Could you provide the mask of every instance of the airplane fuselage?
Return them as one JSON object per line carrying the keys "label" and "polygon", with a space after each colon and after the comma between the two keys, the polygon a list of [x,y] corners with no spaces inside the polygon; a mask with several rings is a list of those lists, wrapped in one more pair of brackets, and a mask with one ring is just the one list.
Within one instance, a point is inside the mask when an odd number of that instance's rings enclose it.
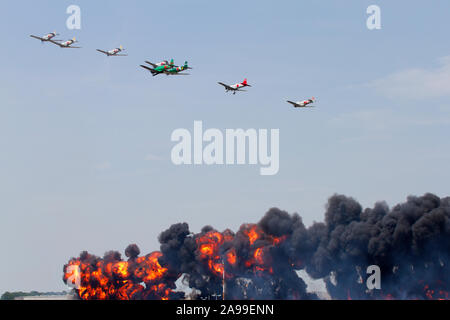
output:
{"label": "airplane fuselage", "polygon": [[313,99],[310,99],[306,100],[300,101],[293,103],[296,108],[306,107],[315,102],[315,100]]}
{"label": "airplane fuselage", "polygon": [[156,67],[167,66],[169,65],[169,63],[166,59],[165,61],[160,62],[154,65],[156,65]]}
{"label": "airplane fuselage", "polygon": [[43,37],[42,36],[42,41],[48,41],[54,38],[56,35],[55,33],[50,33],[48,34]]}
{"label": "airplane fuselage", "polygon": [[59,44],[63,47],[68,47],[74,43],[76,41],[72,40],[70,40],[66,41]]}
{"label": "airplane fuselage", "polygon": [[303,106],[303,107],[313,103],[314,101],[311,99],[307,100],[305,100],[303,101],[297,102],[298,105]]}
{"label": "airplane fuselage", "polygon": [[172,68],[171,66],[167,64],[162,64],[164,65],[160,65],[153,69],[157,72],[165,72],[165,71],[169,72]]}
{"label": "airplane fuselage", "polygon": [[30,37],[40,40],[42,42],[46,42],[50,41],[55,37],[57,36],[56,32],[51,32],[53,33],[49,33],[41,37],[33,35],[30,35]]}
{"label": "airplane fuselage", "polygon": [[247,86],[242,83],[238,83],[238,84],[231,85],[230,87],[235,90],[239,90],[238,89],[246,87]]}
{"label": "airplane fuselage", "polygon": [[110,55],[115,55],[121,52],[122,50],[120,48],[116,48],[107,52],[109,56]]}
{"label": "airplane fuselage", "polygon": [[169,73],[176,73],[186,70],[186,68],[182,66],[183,67],[173,67],[166,71]]}

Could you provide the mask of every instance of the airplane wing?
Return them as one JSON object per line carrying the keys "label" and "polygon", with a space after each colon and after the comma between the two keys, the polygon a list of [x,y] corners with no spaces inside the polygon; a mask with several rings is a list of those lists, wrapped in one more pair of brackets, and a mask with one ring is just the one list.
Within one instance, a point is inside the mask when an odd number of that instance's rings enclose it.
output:
{"label": "airplane wing", "polygon": [[37,36],[31,35],[30,36],[30,37],[43,41],[43,38]]}
{"label": "airplane wing", "polygon": [[223,82],[219,82],[217,83],[225,87],[226,89],[231,90],[235,90],[235,89],[226,84],[222,83]]}
{"label": "airplane wing", "polygon": [[296,107],[299,105],[296,103],[288,100],[287,102],[291,104],[295,107]]}
{"label": "airplane wing", "polygon": [[156,64],[153,63],[148,61],[145,61],[146,63],[151,65],[152,66],[154,67],[152,68],[156,68],[157,67]]}
{"label": "airplane wing", "polygon": [[152,76],[156,76],[162,73],[162,72],[155,71],[155,70],[149,67],[144,65],[139,65],[143,68],[151,72],[152,74]]}
{"label": "airplane wing", "polygon": [[126,54],[114,54],[116,55],[112,55],[115,56],[129,56]]}
{"label": "airplane wing", "polygon": [[49,41],[54,44],[59,46],[62,47],[62,45],[60,43],[50,39]]}
{"label": "airplane wing", "polygon": [[108,52],[98,49],[96,49],[97,51],[102,53],[108,55]]}
{"label": "airplane wing", "polygon": [[152,72],[154,72],[154,70],[149,67],[144,65],[140,65],[141,67],[146,69]]}
{"label": "airplane wing", "polygon": [[184,73],[180,73],[183,71],[175,72],[162,71],[161,73],[163,73],[167,75],[189,75],[191,74]]}
{"label": "airplane wing", "polygon": [[82,47],[68,46],[63,46],[63,48],[70,48],[75,49],[82,48]]}

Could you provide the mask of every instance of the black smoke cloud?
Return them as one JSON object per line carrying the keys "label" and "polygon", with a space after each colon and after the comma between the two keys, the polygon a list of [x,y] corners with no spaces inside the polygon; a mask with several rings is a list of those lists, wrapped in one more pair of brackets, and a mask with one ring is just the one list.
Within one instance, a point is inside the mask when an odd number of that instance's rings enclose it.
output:
{"label": "black smoke cloud", "polygon": [[[408,197],[407,201],[390,209],[385,202],[378,203],[371,209],[363,209],[354,199],[340,195],[335,195],[329,199],[324,224],[317,224],[308,229],[309,237],[320,239],[311,247],[312,255],[306,266],[306,271],[315,278],[325,278],[328,291],[333,299],[358,299],[383,298],[390,297],[400,299],[424,299],[437,296],[445,298],[449,287],[450,219],[450,198],[441,199],[433,194],[426,194],[421,197]],[[381,269],[381,290],[368,291],[365,282],[366,270],[369,265],[378,265]]]}
{"label": "black smoke cloud", "polygon": [[[298,298],[307,299],[316,297],[307,294],[305,282],[298,278],[294,271],[304,269],[314,279],[324,278],[328,292],[333,299],[371,299],[375,298],[428,299],[432,289],[437,296],[441,292],[449,289],[450,218],[450,198],[440,198],[432,194],[426,194],[421,197],[408,197],[407,201],[390,209],[385,202],[376,203],[374,207],[365,209],[353,198],[342,195],[333,195],[328,201],[324,222],[314,224],[307,229],[298,214],[291,215],[276,208],[269,210],[258,224],[265,234],[277,237],[285,236],[286,240],[276,247],[270,246],[270,255],[275,273],[267,279],[255,279],[243,268],[237,272],[238,278],[250,278],[261,288],[253,290],[262,294],[256,298],[276,298],[283,299]],[[180,272],[186,274],[190,287],[199,289],[205,295],[221,289],[220,279],[214,282],[207,275],[207,269],[199,267],[194,253],[196,248],[194,238],[185,238],[189,233],[187,225],[183,224],[184,229],[177,225],[162,234],[160,238],[162,252],[171,265],[180,266]],[[381,269],[381,290],[368,290],[366,284],[366,270],[369,265],[378,265]],[[251,251],[246,237],[240,237],[238,232],[233,242],[223,246],[225,252],[229,248],[235,248],[237,255],[246,258]],[[212,227],[206,227],[201,233],[209,232]],[[228,287],[240,287],[231,283]],[[237,294],[237,298],[242,298],[242,294]]]}
{"label": "black smoke cloud", "polygon": [[[253,243],[249,241],[248,232],[250,225],[244,225],[235,233],[229,230],[222,232],[224,240],[219,247],[217,255],[224,264],[226,279],[214,273],[202,257],[197,240],[217,231],[208,225],[197,234],[192,233],[186,223],[175,224],[159,235],[161,256],[158,262],[172,274],[171,287],[178,276],[183,276],[183,282],[198,293],[197,298],[205,299],[214,295],[221,295],[225,283],[227,299],[318,299],[315,294],[307,292],[305,281],[297,276],[297,271],[305,270],[312,279],[324,279],[329,296],[334,299],[448,299],[450,250],[450,198],[440,198],[432,194],[426,194],[421,197],[409,196],[406,202],[390,208],[385,202],[377,202],[373,208],[364,209],[355,199],[342,195],[335,195],[329,198],[326,209],[324,222],[315,223],[307,228],[298,214],[291,214],[276,208],[271,208],[256,225],[260,236]],[[378,265],[381,270],[381,290],[368,290],[366,283],[367,276],[366,271],[369,265]],[[133,244],[124,253],[132,260],[140,254],[139,248]],[[226,258],[229,253],[234,253],[237,262],[231,265]],[[117,253],[111,252],[104,257],[113,260],[120,259]],[[255,250],[262,252],[260,260],[255,262]]]}

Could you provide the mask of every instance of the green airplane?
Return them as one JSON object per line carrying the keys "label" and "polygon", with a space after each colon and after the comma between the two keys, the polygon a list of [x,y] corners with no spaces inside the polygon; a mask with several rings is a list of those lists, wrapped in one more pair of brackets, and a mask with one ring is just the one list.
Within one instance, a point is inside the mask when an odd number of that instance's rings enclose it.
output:
{"label": "green airplane", "polygon": [[168,70],[163,72],[167,75],[188,75],[190,74],[183,73],[179,73],[186,70],[191,69],[193,69],[188,66],[188,62],[186,61],[184,65],[185,66],[177,67],[179,66],[175,66]]}
{"label": "green airplane", "polygon": [[144,68],[152,73],[153,77],[154,76],[164,73],[164,71],[166,71],[172,69],[174,66],[174,61],[173,59],[169,62],[166,60],[163,61],[155,64],[149,61],[146,61],[144,62],[152,66],[154,68],[150,68],[149,66],[143,65],[139,65],[143,68]]}
{"label": "green airplane", "polygon": [[146,63],[151,65],[154,68],[151,68],[145,65],[139,65],[143,68],[151,72],[153,76],[160,75],[158,74],[175,75],[188,75],[179,73],[187,69],[191,69],[189,66],[188,68],[187,61],[184,66],[180,67],[174,65],[174,61],[173,58],[170,62],[170,63],[166,60],[162,62],[155,64],[151,62],[147,61],[145,61]]}

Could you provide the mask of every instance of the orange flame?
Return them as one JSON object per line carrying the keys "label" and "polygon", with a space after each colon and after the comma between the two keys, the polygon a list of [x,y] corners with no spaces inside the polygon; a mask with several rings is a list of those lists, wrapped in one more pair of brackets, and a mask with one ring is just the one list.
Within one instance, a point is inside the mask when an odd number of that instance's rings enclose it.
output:
{"label": "orange flame", "polygon": [[217,276],[221,276],[224,271],[224,266],[221,258],[219,252],[220,247],[224,242],[224,236],[220,233],[216,231],[211,231],[201,236],[196,239],[200,254],[200,259],[205,260],[206,264],[211,272]]}
{"label": "orange flame", "polygon": [[229,264],[234,266],[236,264],[237,260],[237,258],[236,253],[234,248],[229,251],[228,251],[226,255],[227,259],[227,260]]}
{"label": "orange flame", "polygon": [[243,231],[246,236],[248,237],[250,244],[251,245],[253,245],[258,238],[260,237],[258,231],[259,231],[257,225],[249,225],[245,226],[250,228],[248,229]]}
{"label": "orange flame", "polygon": [[[72,271],[64,273],[63,280],[67,282],[75,277],[79,277],[80,281],[80,286],[75,289],[79,297],[84,300],[105,300],[109,299],[124,300],[128,300],[133,299],[144,292],[148,288],[147,296],[154,299],[167,299],[172,291],[163,283],[161,283],[162,279],[167,273],[169,269],[161,267],[157,259],[163,255],[159,252],[155,252],[144,257],[139,257],[134,260],[126,261],[119,261],[106,263],[102,260],[95,261],[95,263],[89,261],[81,261],[80,258],[69,261],[68,266],[79,266]],[[156,288],[154,289],[151,285],[155,283]]]}

